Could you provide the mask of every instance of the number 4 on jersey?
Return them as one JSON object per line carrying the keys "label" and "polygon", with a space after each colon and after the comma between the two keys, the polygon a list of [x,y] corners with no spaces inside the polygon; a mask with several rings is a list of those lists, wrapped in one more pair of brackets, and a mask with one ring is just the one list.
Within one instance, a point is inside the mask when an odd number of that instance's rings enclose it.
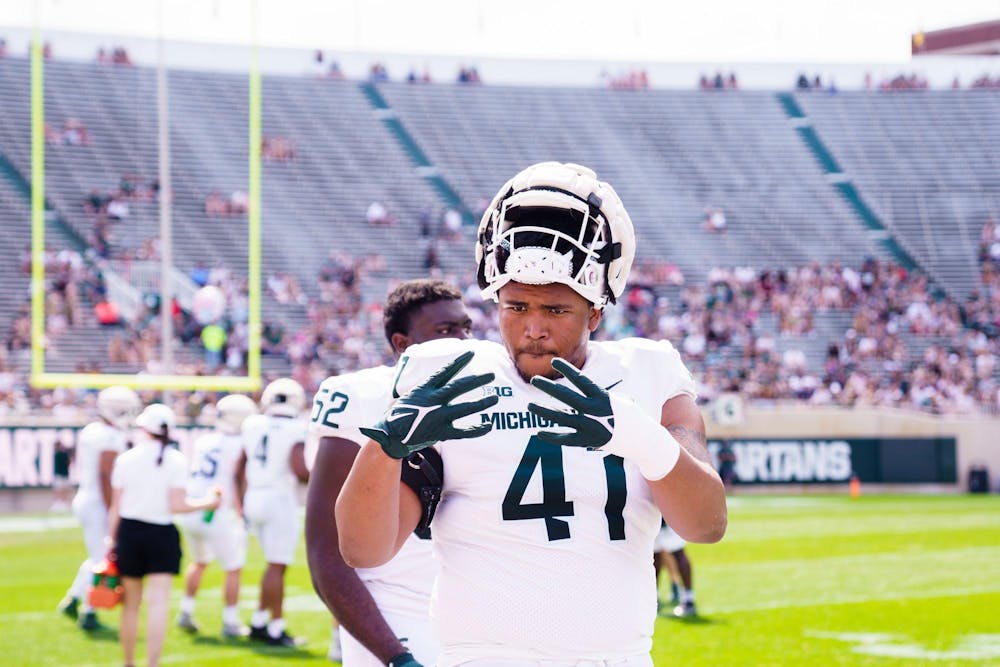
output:
{"label": "number 4 on jersey", "polygon": [[[574,516],[574,503],[566,501],[563,469],[562,448],[546,444],[535,437],[531,437],[505,496],[502,506],[504,520],[544,519],[549,541],[565,539],[570,538],[569,523],[556,518],[560,516]],[[541,466],[543,501],[539,503],[520,503],[537,465]]]}
{"label": "number 4 on jersey", "polygon": [[[502,517],[506,520],[544,519],[549,541],[566,539],[570,537],[569,523],[556,517],[571,516],[575,515],[573,502],[566,500],[562,447],[550,445],[533,436],[529,441],[509,486],[502,505]],[[614,541],[625,539],[624,510],[627,494],[624,460],[618,456],[610,455],[603,458],[608,494],[605,511],[608,524],[609,538]],[[541,467],[543,499],[541,503],[521,503],[535,469]]]}

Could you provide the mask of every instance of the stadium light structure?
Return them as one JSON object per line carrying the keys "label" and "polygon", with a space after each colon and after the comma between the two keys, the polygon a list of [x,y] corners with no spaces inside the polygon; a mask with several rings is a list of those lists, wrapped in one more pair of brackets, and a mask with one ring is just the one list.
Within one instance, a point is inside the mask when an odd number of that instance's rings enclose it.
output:
{"label": "stadium light structure", "polygon": [[[250,20],[249,112],[248,255],[248,331],[247,376],[203,375],[176,375],[172,373],[172,355],[173,329],[170,317],[161,317],[161,352],[166,371],[162,374],[53,373],[45,371],[45,219],[44,57],[37,8],[31,48],[31,258],[31,362],[30,385],[40,388],[103,388],[121,384],[130,388],[170,391],[212,391],[253,392],[261,387],[261,236],[260,232],[261,192],[261,83],[259,61],[257,0],[249,2]],[[162,193],[170,193],[169,102],[164,58],[163,5],[161,0],[159,50],[157,81],[159,141],[159,176]],[[172,213],[170,196],[160,196],[161,268],[161,308],[169,308],[171,288],[166,277],[172,266]]]}

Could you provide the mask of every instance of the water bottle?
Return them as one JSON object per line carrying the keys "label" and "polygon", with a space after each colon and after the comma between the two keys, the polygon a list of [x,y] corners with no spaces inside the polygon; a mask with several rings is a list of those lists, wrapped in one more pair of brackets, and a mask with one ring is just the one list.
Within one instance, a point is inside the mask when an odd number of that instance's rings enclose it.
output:
{"label": "water bottle", "polygon": [[101,561],[98,565],[92,568],[92,587],[99,587],[102,578],[109,567],[109,561],[106,559]]}
{"label": "water bottle", "polygon": [[[214,517],[215,509],[208,509],[203,512],[202,519],[203,523],[211,523]],[[217,487],[212,490],[212,491],[217,497],[221,498],[222,494],[222,489]]]}
{"label": "water bottle", "polygon": [[120,574],[115,560],[106,561],[106,566],[104,569],[107,580],[107,587],[113,590],[118,588],[120,581]]}
{"label": "water bottle", "polygon": [[114,589],[118,586],[120,579],[120,575],[116,561],[106,558],[96,566],[92,568],[93,577],[92,584],[95,587],[102,585],[102,578],[104,581],[104,585],[110,589]]}

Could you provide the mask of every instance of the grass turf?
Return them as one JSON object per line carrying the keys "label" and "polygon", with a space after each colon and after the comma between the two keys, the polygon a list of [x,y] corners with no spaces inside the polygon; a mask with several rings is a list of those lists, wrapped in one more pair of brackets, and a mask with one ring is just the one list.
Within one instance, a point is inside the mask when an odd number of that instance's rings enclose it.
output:
{"label": "grass turf", "polygon": [[[738,496],[731,498],[729,534],[719,545],[690,545],[700,616],[689,620],[658,618],[652,656],[656,665],[915,665],[1000,665],[1000,497],[992,496],[788,497]],[[59,519],[38,529],[43,520],[0,519],[0,665],[120,665],[120,651],[112,631],[87,636],[54,610],[83,556],[82,539],[67,519]],[[210,567],[201,591],[196,615],[204,633],[194,637],[170,627],[162,663],[206,666],[325,663],[330,629],[327,615],[311,590],[300,544],[298,564],[288,571],[285,606],[290,632],[310,639],[305,649],[291,651],[220,639],[220,573]],[[262,563],[252,541],[241,602],[245,620],[254,604]],[[106,623],[117,625],[118,611],[101,614]],[[172,610],[175,614],[181,583],[176,583]]]}

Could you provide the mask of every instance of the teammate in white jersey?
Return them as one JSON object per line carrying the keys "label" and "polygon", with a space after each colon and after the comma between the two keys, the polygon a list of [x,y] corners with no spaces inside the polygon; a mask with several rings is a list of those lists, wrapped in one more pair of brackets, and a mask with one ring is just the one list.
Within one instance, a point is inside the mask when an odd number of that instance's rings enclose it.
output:
{"label": "teammate in white jersey", "polygon": [[295,647],[302,643],[287,633],[283,616],[284,579],[286,568],[292,563],[301,530],[297,510],[297,484],[308,482],[309,474],[304,455],[307,422],[300,418],[305,402],[304,390],[294,379],[284,378],[271,382],[260,397],[263,414],[250,416],[243,422],[242,429],[244,451],[237,465],[237,481],[245,480],[244,511],[250,527],[260,543],[267,565],[261,581],[259,604],[251,619],[250,638],[278,646]]}
{"label": "teammate in white jersey", "polygon": [[188,632],[199,632],[198,625],[194,622],[195,597],[207,565],[215,558],[226,573],[222,592],[224,600],[222,635],[231,639],[244,636],[247,632],[240,621],[237,608],[241,574],[246,558],[246,535],[243,518],[242,500],[235,489],[236,465],[244,450],[241,428],[244,419],[259,412],[254,401],[245,395],[231,394],[220,399],[217,405],[218,415],[214,432],[201,436],[194,444],[195,451],[187,488],[188,497],[202,497],[215,491],[221,495],[220,508],[210,512],[183,515],[178,522],[186,535],[192,558],[185,575],[185,596],[181,599],[177,625]]}
{"label": "teammate in white jersey", "polygon": [[93,610],[87,602],[87,591],[93,577],[93,567],[100,563],[106,552],[104,538],[107,532],[107,519],[111,496],[111,474],[117,455],[126,449],[128,430],[141,407],[141,401],[135,392],[123,386],[114,386],[102,390],[98,395],[96,406],[99,420],[89,424],[79,432],[76,448],[76,468],[79,486],[71,506],[82,527],[88,556],[80,566],[73,582],[60,606],[61,611],[76,620],[84,630],[95,630],[101,627]]}
{"label": "teammate in white jersey", "polygon": [[670,605],[671,613],[678,618],[689,618],[697,615],[693,585],[692,565],[685,550],[686,541],[664,522],[654,543],[654,567],[658,588],[660,579],[660,573],[664,568],[668,571],[671,584],[672,595]]}
{"label": "teammate in white jersey", "polygon": [[[425,530],[411,534],[391,561],[377,568],[354,570],[343,561],[339,551],[337,523],[333,519],[335,501],[360,448],[367,440],[358,429],[376,421],[392,402],[393,367],[381,366],[325,379],[315,397],[310,430],[321,438],[315,464],[312,468],[306,516],[306,543],[312,577],[317,592],[340,623],[343,667],[365,667],[434,665],[438,650],[429,625],[430,594],[437,568],[432,557],[429,536]],[[441,338],[468,338],[472,322],[463,305],[461,291],[441,280],[418,279],[401,283],[386,299],[383,319],[385,335],[396,357],[413,344]],[[407,475],[400,492],[414,495],[441,485],[439,479],[428,480],[419,470],[424,456],[419,454],[406,464]]]}
{"label": "teammate in white jersey", "polygon": [[623,293],[636,246],[631,222],[615,191],[586,167],[543,162],[527,169],[505,184],[483,216],[477,242],[479,282],[485,296],[498,300],[502,345],[480,341],[435,341],[411,347],[399,360],[396,390],[402,396],[376,425],[361,430],[372,439],[360,451],[336,505],[342,555],[351,566],[371,567],[389,560],[420,518],[422,507],[398,488],[402,458],[437,444],[445,470],[441,501],[432,525],[434,551],[441,565],[430,610],[442,644],[438,666],[595,665],[649,666],[657,599],[651,552],[662,517],[689,541],[714,542],[724,535],[727,519],[724,489],[706,450],[703,419],[695,404],[693,379],[670,343],[636,339],[599,343],[588,340],[601,321],[602,307]]}

